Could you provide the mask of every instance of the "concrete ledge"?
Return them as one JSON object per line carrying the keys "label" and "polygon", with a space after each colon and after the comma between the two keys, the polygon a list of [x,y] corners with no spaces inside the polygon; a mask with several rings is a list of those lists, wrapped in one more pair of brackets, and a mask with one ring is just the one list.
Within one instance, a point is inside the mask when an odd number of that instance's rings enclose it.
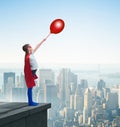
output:
{"label": "concrete ledge", "polygon": [[37,106],[28,106],[28,104],[26,103],[0,103],[0,127],[47,127],[47,109],[51,107],[51,104],[50,103],[46,104],[47,103],[41,103]]}

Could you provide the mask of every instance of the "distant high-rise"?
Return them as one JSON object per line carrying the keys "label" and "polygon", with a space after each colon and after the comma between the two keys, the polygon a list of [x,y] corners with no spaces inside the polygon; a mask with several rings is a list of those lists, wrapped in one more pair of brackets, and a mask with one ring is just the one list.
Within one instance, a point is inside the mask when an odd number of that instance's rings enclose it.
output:
{"label": "distant high-rise", "polygon": [[77,75],[76,75],[69,70],[71,69],[64,68],[62,69],[61,70],[58,76],[58,85],[59,93],[59,97],[63,104],[66,104],[68,106],[70,103],[70,99],[71,87],[71,83],[73,83],[72,86],[74,83],[74,87],[76,90],[77,82]]}
{"label": "distant high-rise", "polygon": [[83,111],[84,101],[84,96],[80,85],[78,85],[75,93],[74,100],[74,108],[77,112],[78,111],[82,112]]}
{"label": "distant high-rise", "polygon": [[25,87],[23,88],[12,88],[12,101],[15,102],[26,102],[27,100],[27,91]]}
{"label": "distant high-rise", "polygon": [[99,90],[103,90],[101,89],[105,88],[105,83],[102,79],[98,82],[97,87],[97,89]]}
{"label": "distant high-rise", "polygon": [[104,98],[106,99],[107,98],[107,94],[111,92],[110,89],[111,88],[103,88]]}
{"label": "distant high-rise", "polygon": [[85,91],[84,96],[84,108],[87,109],[88,115],[89,117],[91,115],[92,103],[92,96],[91,92],[89,88],[88,87]]}
{"label": "distant high-rise", "polygon": [[71,109],[67,107],[65,107],[64,110],[65,120],[68,121],[72,120],[74,116],[74,111]]}
{"label": "distant high-rise", "polygon": [[81,87],[84,89],[88,88],[88,84],[87,80],[83,79],[82,78],[80,85],[81,83]]}
{"label": "distant high-rise", "polygon": [[118,93],[118,97],[119,109],[120,107],[120,90]]}
{"label": "distant high-rise", "polygon": [[82,112],[83,110],[83,106],[84,100],[83,96],[75,94],[74,99],[74,109],[77,111]]}
{"label": "distant high-rise", "polygon": [[51,119],[56,119],[56,113],[59,107],[59,103],[57,95],[57,86],[53,84],[45,84],[44,87],[44,102],[47,103],[51,103],[52,105],[52,110],[51,108],[48,112],[48,118]]}
{"label": "distant high-rise", "polygon": [[26,85],[25,81],[24,76],[21,72],[20,76],[18,75],[16,76],[16,80],[15,87],[17,87],[21,88],[26,87],[25,83]]}
{"label": "distant high-rise", "polygon": [[88,122],[88,111],[86,107],[84,107],[83,112],[83,124],[89,123]]}
{"label": "distant high-rise", "polygon": [[4,93],[5,97],[9,98],[8,99],[8,101],[11,101],[12,97],[12,87],[15,87],[15,73],[13,72],[5,72],[3,77],[4,79],[3,78],[4,84]]}
{"label": "distant high-rise", "polygon": [[46,84],[44,87],[44,101],[48,103],[48,102],[51,103],[55,103],[53,102],[57,101],[57,89],[56,85]]}
{"label": "distant high-rise", "polygon": [[74,95],[70,95],[70,109],[73,109],[74,111]]}
{"label": "distant high-rise", "polygon": [[50,69],[40,69],[39,72],[39,84],[40,88],[43,88],[45,83],[48,82],[49,82],[49,85],[51,81],[51,84],[55,84],[55,77],[54,72]]}
{"label": "distant high-rise", "polygon": [[111,110],[117,109],[118,107],[118,94],[116,93],[108,93],[107,96],[106,100],[107,102],[107,108]]}

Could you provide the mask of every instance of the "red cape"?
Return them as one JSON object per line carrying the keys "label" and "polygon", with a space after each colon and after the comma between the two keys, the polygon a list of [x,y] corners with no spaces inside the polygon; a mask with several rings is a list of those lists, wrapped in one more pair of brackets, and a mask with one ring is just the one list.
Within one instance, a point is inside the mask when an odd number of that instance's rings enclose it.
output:
{"label": "red cape", "polygon": [[30,54],[28,54],[25,56],[25,60],[24,71],[25,79],[27,87],[27,88],[31,88],[35,86],[36,85],[34,79],[32,75],[32,73],[30,65]]}

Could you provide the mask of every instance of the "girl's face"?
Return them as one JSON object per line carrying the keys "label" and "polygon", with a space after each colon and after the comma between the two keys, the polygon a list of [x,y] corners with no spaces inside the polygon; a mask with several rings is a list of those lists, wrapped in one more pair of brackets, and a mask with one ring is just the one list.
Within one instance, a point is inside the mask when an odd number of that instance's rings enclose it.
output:
{"label": "girl's face", "polygon": [[29,45],[27,49],[28,49],[28,53],[31,54],[33,50],[31,46]]}

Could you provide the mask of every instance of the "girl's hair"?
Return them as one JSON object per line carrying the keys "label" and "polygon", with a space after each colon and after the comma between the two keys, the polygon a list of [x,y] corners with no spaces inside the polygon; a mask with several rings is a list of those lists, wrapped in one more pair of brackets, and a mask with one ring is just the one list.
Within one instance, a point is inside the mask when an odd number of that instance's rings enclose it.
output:
{"label": "girl's hair", "polygon": [[28,48],[29,44],[25,44],[25,46],[24,44],[22,48],[23,50],[27,55],[28,51]]}

